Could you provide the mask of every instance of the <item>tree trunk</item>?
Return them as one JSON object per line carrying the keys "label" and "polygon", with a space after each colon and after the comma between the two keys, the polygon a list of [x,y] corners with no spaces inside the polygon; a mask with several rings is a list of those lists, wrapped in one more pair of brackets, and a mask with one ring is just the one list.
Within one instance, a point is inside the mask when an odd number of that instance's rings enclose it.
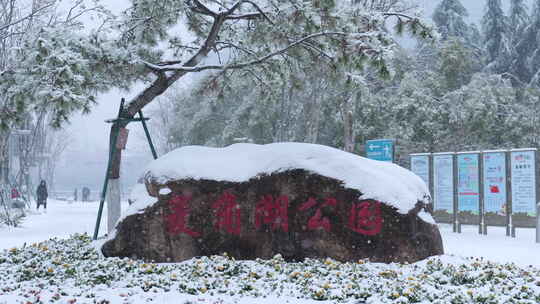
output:
{"label": "tree trunk", "polygon": [[355,138],[353,124],[353,116],[352,97],[348,97],[345,102],[343,107],[344,129],[344,151],[350,152],[354,152]]}
{"label": "tree trunk", "polygon": [[[188,74],[188,71],[179,70],[169,74],[162,72],[157,72],[158,76],[153,83],[132,99],[120,113],[118,118],[129,119],[135,117],[137,113],[163,93],[178,80]],[[114,154],[109,156],[111,159],[111,169],[109,173],[108,196],[107,202],[108,204],[108,225],[109,233],[113,228],[120,215],[120,170],[122,149],[116,149]],[[204,43],[198,51],[188,60],[184,64],[185,67],[194,67],[201,63],[208,55],[213,48],[226,16],[222,14],[215,16],[215,17],[209,33]],[[110,138],[110,148],[117,144],[113,140],[113,134],[121,128],[127,127],[128,120],[121,120],[114,123],[111,129]]]}
{"label": "tree trunk", "polygon": [[116,223],[120,217],[121,211],[121,207],[120,203],[121,199],[120,188],[120,178],[111,178],[108,183],[107,200],[107,219],[108,219],[107,223],[108,233],[111,233],[112,229],[113,231]]}
{"label": "tree trunk", "polygon": [[[107,188],[107,215],[108,231],[109,233],[114,229],[115,225],[121,214],[121,207],[120,203],[121,199],[120,180],[120,170],[122,150],[116,147],[118,138],[116,134],[121,128],[125,127],[125,123],[115,122],[111,128],[110,137],[110,147],[111,151],[115,147],[113,155],[112,153],[111,166],[109,173],[109,180]],[[117,141],[114,141],[115,137]]]}
{"label": "tree trunk", "polygon": [[9,152],[9,132],[5,131],[0,131],[0,185],[4,184],[8,184],[9,180],[9,169],[10,165]]}
{"label": "tree trunk", "polygon": [[25,137],[26,136],[19,136],[19,178],[18,182],[19,186],[25,185],[26,183],[26,175],[28,174],[28,170],[27,166],[28,162],[27,159],[28,153],[27,151],[28,147],[28,143]]}
{"label": "tree trunk", "polygon": [[[162,72],[157,72],[158,76],[151,84],[129,102],[124,109],[121,110],[120,117],[126,119],[134,118],[137,113],[163,93],[178,80],[190,73],[189,71],[179,70],[169,74]],[[198,51],[188,60],[184,64],[185,67],[194,67],[201,63],[208,55],[213,48],[218,35],[225,20],[226,15],[217,15],[214,19],[211,29],[204,43]],[[119,176],[119,171],[121,159],[121,150],[117,150],[112,160],[112,176]],[[127,127],[128,121],[119,121],[114,124],[112,129]],[[112,135],[109,139],[112,140]]]}

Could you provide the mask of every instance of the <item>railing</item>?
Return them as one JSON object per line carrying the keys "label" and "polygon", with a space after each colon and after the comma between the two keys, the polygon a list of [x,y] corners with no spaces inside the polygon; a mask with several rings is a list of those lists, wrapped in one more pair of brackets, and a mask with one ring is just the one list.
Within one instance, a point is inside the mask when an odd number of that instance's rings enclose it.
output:
{"label": "railing", "polygon": [[[62,201],[75,201],[74,199],[74,190],[58,190],[50,193],[49,192],[49,197],[50,199],[54,199]],[[88,201],[92,202],[94,201],[98,201],[100,198],[101,193],[97,190],[90,190]],[[78,189],[77,194],[77,199],[76,201],[81,202],[82,200],[82,194],[81,189]],[[124,192],[122,192],[121,197],[127,199],[127,197],[128,193]]]}

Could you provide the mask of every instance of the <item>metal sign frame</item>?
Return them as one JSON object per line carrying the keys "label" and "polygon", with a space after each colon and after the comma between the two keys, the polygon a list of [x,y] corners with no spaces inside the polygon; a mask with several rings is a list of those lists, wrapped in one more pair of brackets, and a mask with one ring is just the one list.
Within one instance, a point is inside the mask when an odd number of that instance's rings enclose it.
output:
{"label": "metal sign frame", "polygon": [[[539,178],[539,169],[536,162],[538,159],[538,152],[536,148],[526,148],[522,149],[512,149],[508,151],[509,165],[510,186],[511,202],[511,208],[509,213],[510,217],[509,219],[510,233],[512,237],[515,237],[517,227],[525,227],[536,226],[536,242],[540,242],[539,203],[538,204],[539,194],[538,182]],[[515,205],[514,207],[515,198],[513,197],[514,191],[513,187],[515,186],[515,178],[517,178],[513,176],[513,154],[520,152],[532,152],[533,158],[531,162],[534,167],[533,175],[534,179],[534,187],[533,194],[534,196],[532,210],[533,208],[535,212],[535,216],[530,218],[533,218],[534,224],[525,223],[515,218]]]}
{"label": "metal sign frame", "polygon": [[[145,121],[150,119],[143,117],[142,110],[138,112],[140,118],[127,118],[121,117],[125,101],[122,97],[117,118],[105,120],[105,122],[113,124],[111,126],[112,141],[109,144],[109,154],[105,178],[101,194],[100,204],[99,206],[93,238],[93,240],[97,240],[98,237],[101,220],[104,204],[108,186],[108,182],[110,178],[110,172],[112,164],[112,160],[118,148],[122,149],[122,145],[118,146],[118,139],[121,134],[121,129],[117,127],[117,122],[122,120],[126,122],[126,126],[129,122],[140,121],[143,127],[153,158],[157,159],[158,157]],[[126,137],[127,142],[127,134]]]}

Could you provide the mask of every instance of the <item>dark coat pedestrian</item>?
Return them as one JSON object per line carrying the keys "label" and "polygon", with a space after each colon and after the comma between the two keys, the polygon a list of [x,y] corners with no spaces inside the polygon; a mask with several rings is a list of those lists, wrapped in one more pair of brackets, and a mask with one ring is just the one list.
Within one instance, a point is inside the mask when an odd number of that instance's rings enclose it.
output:
{"label": "dark coat pedestrian", "polygon": [[39,210],[40,205],[43,205],[45,210],[47,206],[47,201],[48,195],[46,183],[43,179],[40,183],[40,184],[37,189],[37,209]]}
{"label": "dark coat pedestrian", "polygon": [[82,192],[82,200],[86,202],[87,201],[89,201],[90,191],[91,190],[87,187],[83,187]]}

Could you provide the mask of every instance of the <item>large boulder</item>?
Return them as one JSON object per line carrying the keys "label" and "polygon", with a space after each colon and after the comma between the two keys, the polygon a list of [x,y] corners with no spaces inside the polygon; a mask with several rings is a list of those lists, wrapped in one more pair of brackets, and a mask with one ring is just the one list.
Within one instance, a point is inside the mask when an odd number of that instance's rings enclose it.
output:
{"label": "large boulder", "polygon": [[115,232],[101,248],[105,256],[133,257],[158,262],[178,262],[197,256],[227,253],[239,259],[269,258],[279,253],[287,260],[330,257],[342,261],[352,261],[366,258],[380,262],[412,262],[443,253],[441,236],[428,211],[429,193],[422,180],[409,171],[393,164],[370,160],[332,148],[318,145],[294,143],[264,145],[238,144],[223,148],[213,148],[194,146],[184,147],[172,152],[153,162],[145,173],[145,187],[138,187],[130,210],[117,225]]}

